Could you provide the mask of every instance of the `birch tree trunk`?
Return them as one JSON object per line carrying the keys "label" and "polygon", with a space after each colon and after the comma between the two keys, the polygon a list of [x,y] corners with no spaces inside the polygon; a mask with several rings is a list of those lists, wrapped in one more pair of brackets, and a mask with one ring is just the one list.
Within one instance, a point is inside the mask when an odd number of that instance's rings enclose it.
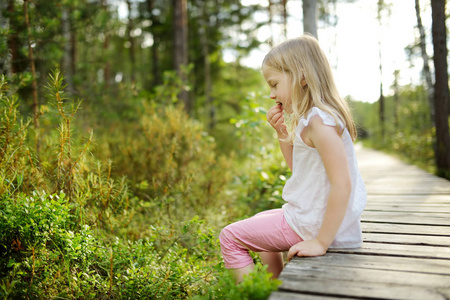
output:
{"label": "birch tree trunk", "polygon": [[318,38],[317,27],[317,0],[303,0],[303,23],[304,31],[305,33],[309,33]]}
{"label": "birch tree trunk", "polygon": [[432,10],[432,30],[434,54],[435,77],[434,96],[435,117],[436,135],[436,146],[435,155],[438,174],[450,178],[450,142],[448,118],[449,104],[448,68],[447,57],[448,52],[447,45],[445,6],[446,0],[431,0]]}

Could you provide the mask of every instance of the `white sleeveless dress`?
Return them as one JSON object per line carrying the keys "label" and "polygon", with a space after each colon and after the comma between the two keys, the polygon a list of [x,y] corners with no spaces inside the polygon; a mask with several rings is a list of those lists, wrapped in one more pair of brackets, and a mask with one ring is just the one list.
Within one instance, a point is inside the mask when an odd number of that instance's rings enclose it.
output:
{"label": "white sleeveless dress", "polygon": [[[325,169],[318,151],[314,148],[308,146],[301,138],[301,133],[313,117],[317,115],[322,119],[324,124],[330,126],[336,126],[334,118],[329,114],[314,106],[308,113],[306,118],[300,120],[295,131],[295,138],[293,148],[292,176],[287,180],[282,196],[287,203],[283,205],[284,215],[288,224],[303,240],[311,240],[317,236],[325,213],[330,186]],[[345,217],[330,248],[356,248],[361,246],[362,242],[360,219],[361,214],[365,206],[367,195],[365,185],[357,165],[356,157],[351,136],[346,128],[342,136],[351,177],[352,189]],[[343,127],[342,122],[338,126]]]}

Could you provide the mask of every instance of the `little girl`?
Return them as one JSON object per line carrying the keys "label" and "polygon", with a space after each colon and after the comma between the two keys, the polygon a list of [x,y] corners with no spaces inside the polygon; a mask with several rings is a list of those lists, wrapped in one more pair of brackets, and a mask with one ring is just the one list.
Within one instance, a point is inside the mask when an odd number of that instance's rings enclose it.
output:
{"label": "little girl", "polygon": [[[276,279],[283,268],[282,251],[288,251],[288,261],[294,256],[317,256],[324,255],[328,248],[353,248],[360,247],[362,243],[360,217],[366,202],[366,193],[365,186],[359,171],[353,146],[353,142],[356,137],[356,130],[347,102],[339,96],[328,61],[315,38],[311,36],[303,36],[285,42],[272,49],[265,57],[262,64],[262,72],[271,90],[270,96],[275,105],[267,112],[267,120],[276,131],[282,153],[292,173],[283,190],[282,198],[287,202],[282,208],[261,212],[250,218],[229,225],[223,229],[220,235],[221,249],[226,268],[233,269],[237,282],[241,282],[244,275],[252,271],[254,266],[249,250],[259,253],[263,263],[268,265],[268,270]],[[284,121],[284,112],[289,116],[288,127]]]}

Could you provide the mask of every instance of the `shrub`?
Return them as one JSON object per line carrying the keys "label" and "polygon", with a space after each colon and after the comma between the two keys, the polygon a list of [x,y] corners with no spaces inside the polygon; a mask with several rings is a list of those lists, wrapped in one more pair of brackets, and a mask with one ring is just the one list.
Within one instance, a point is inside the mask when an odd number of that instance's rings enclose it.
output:
{"label": "shrub", "polygon": [[[139,122],[116,127],[115,135],[106,135],[98,149],[108,150],[115,163],[102,156],[94,157],[90,151],[94,134],[84,137],[74,117],[80,105],[74,105],[65,97],[61,73],[55,72],[49,77],[49,107],[41,110],[41,127],[33,129],[20,120],[16,97],[0,93],[0,240],[0,297],[7,299],[23,298],[42,299],[54,298],[95,299],[123,298],[182,299],[205,296],[211,299],[235,298],[262,299],[276,286],[262,269],[248,277],[248,283],[237,287],[223,266],[217,239],[218,229],[230,220],[234,220],[255,208],[254,203],[273,193],[269,189],[279,189],[280,169],[274,168],[256,181],[242,174],[265,174],[251,163],[233,179],[234,158],[216,155],[215,141],[204,130],[201,124],[189,118],[179,106],[163,106],[150,102],[143,102],[141,114],[136,118]],[[235,196],[248,191],[243,198]],[[262,151],[258,155],[271,155]],[[0,88],[5,88],[4,79]]]}
{"label": "shrub", "polygon": [[0,273],[3,274],[0,280],[0,295],[6,298],[18,298],[26,295],[36,299],[49,298],[56,295],[67,296],[72,294],[74,298],[83,297],[87,289],[98,289],[97,295],[102,293],[102,284],[104,287],[104,281],[95,267],[96,263],[95,257],[98,250],[98,243],[88,225],[79,226],[70,213],[71,205],[64,194],[54,195],[36,192],[29,196],[21,195],[13,199],[3,196],[0,203],[0,243],[1,247],[0,262]]}
{"label": "shrub", "polygon": [[126,175],[131,181],[135,183],[132,187],[134,193],[140,198],[148,202],[149,209],[147,211],[153,218],[161,220],[163,215],[168,219],[187,220],[195,215],[203,216],[207,215],[209,210],[226,204],[228,200],[224,195],[227,185],[231,180],[232,159],[216,155],[214,140],[205,132],[203,127],[200,123],[189,118],[181,106],[156,106],[149,103],[144,103],[139,123],[126,126],[124,134],[117,134],[114,140],[110,140],[108,152],[115,158],[115,172]]}
{"label": "shrub", "polygon": [[193,300],[219,300],[223,299],[238,300],[263,300],[268,298],[273,291],[277,290],[277,288],[281,283],[281,281],[271,279],[271,274],[266,271],[267,267],[256,263],[255,271],[245,276],[243,280],[240,284],[236,285],[235,280],[230,271],[223,272],[222,276],[217,281],[217,282],[210,286],[205,294],[194,297]]}

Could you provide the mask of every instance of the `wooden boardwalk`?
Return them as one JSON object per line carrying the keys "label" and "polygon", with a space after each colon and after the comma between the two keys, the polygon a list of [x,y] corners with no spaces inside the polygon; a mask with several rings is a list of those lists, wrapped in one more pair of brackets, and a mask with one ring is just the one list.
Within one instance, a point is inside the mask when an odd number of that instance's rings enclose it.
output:
{"label": "wooden boardwalk", "polygon": [[359,165],[368,190],[368,202],[362,217],[363,245],[360,249],[342,250],[329,250],[325,256],[310,258],[295,258],[287,264],[280,277],[283,282],[278,291],[271,294],[269,300],[305,299],[310,300],[325,299],[416,299],[421,300],[450,299],[450,181],[429,174],[416,167],[408,165],[393,157],[373,150],[358,148],[357,152]]}

